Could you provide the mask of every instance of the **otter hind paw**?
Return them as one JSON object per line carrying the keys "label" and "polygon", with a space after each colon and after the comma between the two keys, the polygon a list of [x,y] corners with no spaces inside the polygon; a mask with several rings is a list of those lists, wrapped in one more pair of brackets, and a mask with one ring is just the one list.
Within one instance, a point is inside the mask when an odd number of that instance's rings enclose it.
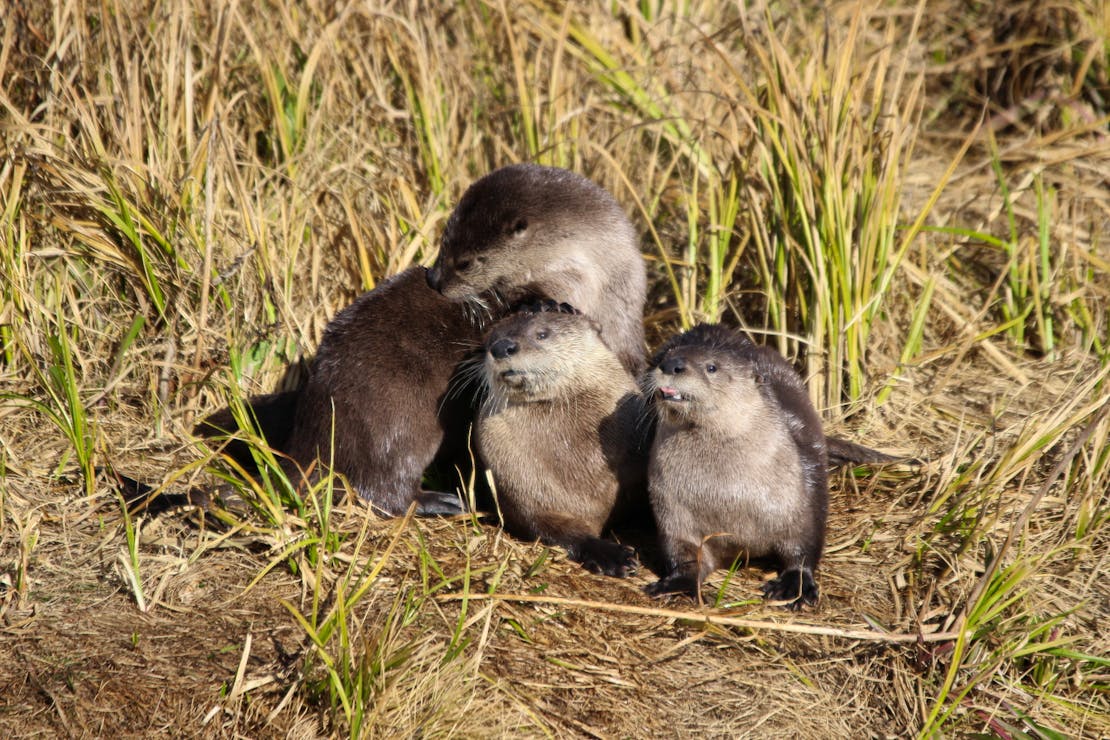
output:
{"label": "otter hind paw", "polygon": [[784,570],[778,577],[763,585],[763,595],[768,601],[782,602],[785,607],[792,610],[798,610],[805,604],[816,605],[818,598],[819,590],[812,573],[809,569],[795,569]]}
{"label": "otter hind paw", "polygon": [[638,570],[639,564],[635,550],[631,547],[607,540],[596,538],[592,538],[583,542],[572,556],[588,570],[594,573],[617,577],[627,577]]}

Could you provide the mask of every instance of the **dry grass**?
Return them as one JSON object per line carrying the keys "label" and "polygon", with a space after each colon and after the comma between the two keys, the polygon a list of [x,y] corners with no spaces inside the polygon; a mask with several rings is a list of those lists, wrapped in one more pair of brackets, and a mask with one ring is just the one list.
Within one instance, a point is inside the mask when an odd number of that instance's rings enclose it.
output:
{"label": "dry grass", "polygon": [[[0,689],[0,724],[10,735],[143,736],[491,735],[900,737],[904,736],[1110,737],[1110,589],[1103,578],[1110,551],[1110,6],[1103,0],[920,7],[845,3],[742,7],[708,2],[527,3],[463,2],[424,11],[418,3],[195,3],[110,0],[96,5],[16,2],[0,18]],[[188,435],[194,418],[236,396],[278,388],[314,348],[327,319],[362,290],[414,261],[429,262],[445,217],[467,183],[490,168],[526,158],[571,167],[611,189],[641,228],[653,289],[646,322],[653,340],[696,318],[721,316],[767,334],[806,367],[832,432],[928,459],[924,468],[834,475],[821,607],[795,616],[760,604],[756,569],[719,577],[715,604],[655,603],[640,593],[651,572],[626,581],[592,577],[556,553],[471,521],[378,521],[354,504],[327,507],[323,491],[295,509],[266,508],[267,489],[234,494],[255,507],[215,519],[184,511],[128,517],[96,468],[105,464],[173,490],[214,484],[209,456]]]}

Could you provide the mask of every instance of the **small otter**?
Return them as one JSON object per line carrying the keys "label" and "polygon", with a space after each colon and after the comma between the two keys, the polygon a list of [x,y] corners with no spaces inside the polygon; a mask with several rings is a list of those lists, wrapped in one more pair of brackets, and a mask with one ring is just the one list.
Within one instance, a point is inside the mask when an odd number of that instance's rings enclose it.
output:
{"label": "small otter", "polygon": [[601,329],[590,319],[566,305],[547,302],[508,317],[494,327],[487,338],[482,369],[487,392],[475,428],[476,448],[495,481],[498,505],[507,530],[516,536],[566,548],[570,557],[595,573],[624,577],[638,567],[634,549],[602,538],[620,504],[643,495],[645,461],[635,442],[642,410],[637,383],[601,338]]}
{"label": "small otter", "polygon": [[447,223],[435,267],[428,274],[429,284],[451,300],[466,301],[477,311],[492,312],[498,306],[545,299],[568,303],[594,320],[600,328],[602,338],[634,375],[644,367],[645,345],[642,318],[646,295],[646,273],[636,234],[624,211],[608,192],[590,180],[566,170],[532,164],[508,165],[478,180],[467,190]]}
{"label": "small otter", "polygon": [[772,556],[779,562],[779,575],[763,587],[764,596],[797,609],[804,603],[815,604],[819,591],[813,575],[823,549],[827,510],[827,450],[821,422],[798,375],[782,356],[721,326],[702,324],[668,341],[656,355],[643,379],[645,395],[653,398],[658,420],[649,463],[648,488],[667,568],[666,576],[646,589],[652,595],[681,592],[697,595],[704,577],[717,568],[726,567],[741,553],[752,557]]}

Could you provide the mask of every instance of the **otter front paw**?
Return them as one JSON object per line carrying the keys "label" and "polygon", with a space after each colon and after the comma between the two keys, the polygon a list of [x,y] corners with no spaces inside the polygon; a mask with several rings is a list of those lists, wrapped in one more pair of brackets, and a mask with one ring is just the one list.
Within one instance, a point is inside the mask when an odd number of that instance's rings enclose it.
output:
{"label": "otter front paw", "polygon": [[639,564],[635,550],[631,547],[614,542],[597,538],[592,538],[584,541],[571,553],[571,557],[592,573],[618,577],[627,577],[638,570]]}
{"label": "otter front paw", "polygon": [[816,605],[818,597],[819,590],[811,571],[807,569],[790,569],[784,571],[776,578],[763,585],[763,596],[770,601],[784,602],[785,607],[792,610],[798,610],[805,604]]}
{"label": "otter front paw", "polygon": [[684,594],[696,599],[699,591],[699,585],[695,576],[682,573],[675,573],[665,577],[654,583],[644,587],[644,591],[649,595],[655,597],[674,594]]}

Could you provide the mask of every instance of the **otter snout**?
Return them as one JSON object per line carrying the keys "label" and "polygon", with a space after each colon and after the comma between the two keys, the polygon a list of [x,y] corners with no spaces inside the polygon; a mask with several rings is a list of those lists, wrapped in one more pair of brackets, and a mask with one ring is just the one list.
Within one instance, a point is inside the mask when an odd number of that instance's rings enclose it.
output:
{"label": "otter snout", "polygon": [[660,364],[659,368],[665,375],[675,375],[684,372],[686,368],[685,358],[673,356],[667,358]]}
{"label": "otter snout", "polygon": [[437,261],[437,264],[426,271],[426,280],[429,287],[434,290],[442,293],[441,287],[442,281],[442,271]]}
{"label": "otter snout", "polygon": [[506,337],[502,337],[493,342],[489,348],[489,353],[496,359],[503,360],[517,353],[519,349],[518,343],[513,339]]}

